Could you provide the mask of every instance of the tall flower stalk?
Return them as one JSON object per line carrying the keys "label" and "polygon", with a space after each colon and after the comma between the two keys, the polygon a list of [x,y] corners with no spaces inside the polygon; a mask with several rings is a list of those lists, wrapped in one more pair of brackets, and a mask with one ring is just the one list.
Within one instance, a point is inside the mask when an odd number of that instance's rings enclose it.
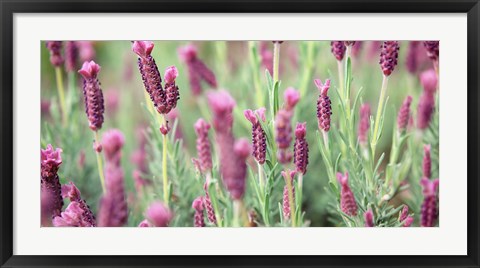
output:
{"label": "tall flower stalk", "polygon": [[175,82],[179,72],[175,66],[171,66],[166,69],[164,77],[165,81],[164,88],[162,85],[162,79],[156,63],[154,59],[151,55],[154,47],[154,43],[149,41],[134,41],[132,45],[132,50],[138,57],[138,66],[146,90],[157,112],[163,116],[163,122],[157,117],[158,122],[160,126],[160,131],[163,136],[162,148],[163,146],[162,159],[163,196],[164,201],[167,206],[169,205],[169,189],[167,159],[168,144],[167,135],[170,129],[166,115],[172,111],[176,107],[177,103],[180,98],[179,89]]}
{"label": "tall flower stalk", "polygon": [[279,74],[280,56],[280,48],[283,41],[273,41],[274,46],[273,63],[273,79],[274,83],[278,82],[279,80]]}
{"label": "tall flower stalk", "polygon": [[101,153],[102,149],[99,138],[98,132],[102,127],[104,120],[104,102],[103,95],[98,78],[97,78],[100,71],[100,66],[93,61],[85,62],[82,67],[78,72],[84,78],[83,90],[86,114],[89,121],[89,126],[92,131],[94,131],[94,149],[96,152],[98,170],[102,188],[104,193],[106,192],[102,158]]}
{"label": "tall flower stalk", "polygon": [[60,181],[58,175],[58,170],[62,162],[62,156],[61,158],[62,149],[58,148],[54,149],[52,145],[48,144],[46,149],[41,149],[41,178],[42,200],[43,201],[42,205],[45,209],[42,209],[42,218],[44,218],[46,223],[51,223],[51,218],[55,217],[60,215],[63,205],[63,201],[61,193],[61,188]]}
{"label": "tall flower stalk", "polygon": [[47,47],[50,52],[50,63],[54,66],[58,93],[59,97],[60,106],[62,115],[62,121],[65,127],[67,123],[68,118],[67,111],[67,107],[65,99],[65,93],[63,81],[63,77],[61,65],[64,63],[64,59],[62,55],[61,56],[62,42],[60,41],[47,41],[46,44]]}
{"label": "tall flower stalk", "polygon": [[121,166],[122,148],[125,142],[125,138],[119,130],[113,129],[104,133],[102,141],[102,145],[106,160],[106,166],[105,170],[106,178],[106,192],[100,201],[99,218],[98,220],[99,226],[118,227],[125,225],[128,219],[128,208],[126,200],[124,181],[124,173]]}
{"label": "tall flower stalk", "polygon": [[388,79],[397,64],[399,45],[399,41],[385,41],[382,46],[379,63],[381,67],[383,74],[382,86],[380,91],[380,95],[375,119],[372,139],[371,146],[372,156],[372,160],[375,156],[375,153],[377,144],[380,137],[379,130],[381,124],[383,124],[383,120],[381,120],[383,114],[386,94],[388,83]]}

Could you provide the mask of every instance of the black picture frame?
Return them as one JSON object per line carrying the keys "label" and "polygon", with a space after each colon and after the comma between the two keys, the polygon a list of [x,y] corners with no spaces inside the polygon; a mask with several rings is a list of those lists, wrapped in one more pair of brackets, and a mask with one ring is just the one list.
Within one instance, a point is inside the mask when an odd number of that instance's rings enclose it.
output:
{"label": "black picture frame", "polygon": [[[0,168],[1,172],[0,187],[1,208],[0,213],[0,267],[65,267],[69,266],[82,267],[185,267],[189,266],[206,267],[234,266],[239,267],[354,267],[391,266],[406,267],[479,267],[479,182],[478,169],[480,148],[479,137],[480,108],[479,87],[479,21],[480,5],[478,0],[434,0],[406,1],[390,0],[296,0],[235,0],[231,1],[211,0],[126,0],[116,1],[102,0],[98,1],[84,0],[0,0],[1,18],[1,66],[0,79],[2,87],[0,91],[1,111],[1,155]],[[240,12],[257,13],[365,13],[467,13],[468,41],[468,190],[467,194],[468,204],[468,254],[464,256],[276,256],[25,256],[13,255],[13,182],[15,174],[13,172],[13,141],[15,137],[13,130],[14,118],[13,107],[13,15],[16,13],[47,13],[91,12],[96,13],[168,13],[172,12],[181,13],[199,12],[224,13]]]}

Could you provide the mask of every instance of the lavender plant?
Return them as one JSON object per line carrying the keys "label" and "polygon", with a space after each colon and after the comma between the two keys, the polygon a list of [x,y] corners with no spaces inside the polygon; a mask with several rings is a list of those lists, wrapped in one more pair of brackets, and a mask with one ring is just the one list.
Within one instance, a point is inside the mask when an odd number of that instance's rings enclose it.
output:
{"label": "lavender plant", "polygon": [[[42,122],[41,179],[42,226],[111,227],[129,226],[136,227],[296,227],[319,226],[382,227],[439,226],[439,210],[439,41],[371,41],[319,41],[297,42],[290,41],[210,42],[94,42],[66,41],[47,41],[42,50],[46,67],[42,70]],[[84,86],[77,84],[74,72],[78,62],[84,62],[80,72]],[[90,131],[94,133],[94,154],[89,153],[92,143]],[[65,71],[69,79],[66,88],[62,77]],[[56,84],[57,92],[50,92],[51,84]],[[132,72],[136,65],[139,73]]]}

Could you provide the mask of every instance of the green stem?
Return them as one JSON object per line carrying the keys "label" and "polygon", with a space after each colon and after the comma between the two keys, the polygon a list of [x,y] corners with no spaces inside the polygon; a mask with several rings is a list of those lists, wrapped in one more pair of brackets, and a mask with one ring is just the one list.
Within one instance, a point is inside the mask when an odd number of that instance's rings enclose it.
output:
{"label": "green stem", "polygon": [[279,80],[279,68],[280,50],[280,43],[278,42],[274,42],[274,48],[273,67],[273,79],[274,83],[278,82]]}
{"label": "green stem", "polygon": [[169,204],[169,195],[168,186],[167,167],[167,135],[163,135],[163,148],[162,163],[163,183],[163,189],[164,201],[167,207]]}
{"label": "green stem", "polygon": [[249,41],[249,48],[250,54],[249,52],[250,58],[249,56],[252,73],[252,78],[255,89],[256,94],[257,106],[260,107],[265,107],[265,95],[261,87],[260,76],[261,72],[260,70],[261,66],[259,61],[258,58],[258,51],[256,48],[256,44],[255,46],[256,41]]}
{"label": "green stem", "polygon": [[374,124],[374,131],[373,133],[371,146],[372,152],[372,163],[374,162],[376,146],[378,142],[379,139],[378,134],[380,122],[381,117],[383,113],[383,108],[385,100],[385,96],[387,88],[388,82],[388,76],[383,75],[383,78],[381,91],[378,105],[377,109],[376,118]]}
{"label": "green stem", "polygon": [[258,161],[257,163],[258,171],[259,181],[261,192],[265,194],[264,191],[265,184],[264,180],[263,171],[263,167]]}
{"label": "green stem", "polygon": [[298,194],[296,199],[298,208],[301,209],[302,205],[303,197],[303,173],[300,173],[298,177],[298,185],[297,183],[298,188],[297,190]]}
{"label": "green stem", "polygon": [[315,43],[312,41],[308,42],[307,43],[307,55],[305,61],[305,66],[302,79],[301,81],[300,88],[301,97],[305,96],[308,86],[310,79],[311,81],[311,76],[313,72],[314,66],[315,52],[314,54],[315,48]]}
{"label": "green stem", "polygon": [[[100,152],[96,151],[97,164],[98,168],[99,176],[101,184],[102,189],[104,194],[106,193],[105,181],[104,174],[102,157]],[[93,142],[100,142],[99,138],[98,131],[95,131],[94,134],[95,141]]]}
{"label": "green stem", "polygon": [[344,98],[345,100],[344,83],[344,68],[342,64],[342,61],[337,61],[337,65],[339,78],[339,87],[342,98]]}
{"label": "green stem", "polygon": [[58,67],[55,67],[56,80],[59,98],[60,102],[60,106],[62,115],[62,118],[64,126],[66,125],[67,121],[67,114],[65,97],[63,81],[63,77],[61,68],[57,66]]}
{"label": "green stem", "polygon": [[243,201],[241,200],[235,200],[233,201],[234,213],[234,223],[233,221],[234,227],[241,227],[243,226],[242,221],[244,222],[248,221],[244,212]]}

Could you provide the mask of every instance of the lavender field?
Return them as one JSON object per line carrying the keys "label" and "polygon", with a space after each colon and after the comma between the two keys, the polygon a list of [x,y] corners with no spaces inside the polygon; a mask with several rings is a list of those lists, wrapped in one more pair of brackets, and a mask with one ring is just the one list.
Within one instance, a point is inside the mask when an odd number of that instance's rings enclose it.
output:
{"label": "lavender field", "polygon": [[439,41],[115,41],[46,41],[41,43],[42,62],[41,69],[41,227],[437,227],[439,221]]}

